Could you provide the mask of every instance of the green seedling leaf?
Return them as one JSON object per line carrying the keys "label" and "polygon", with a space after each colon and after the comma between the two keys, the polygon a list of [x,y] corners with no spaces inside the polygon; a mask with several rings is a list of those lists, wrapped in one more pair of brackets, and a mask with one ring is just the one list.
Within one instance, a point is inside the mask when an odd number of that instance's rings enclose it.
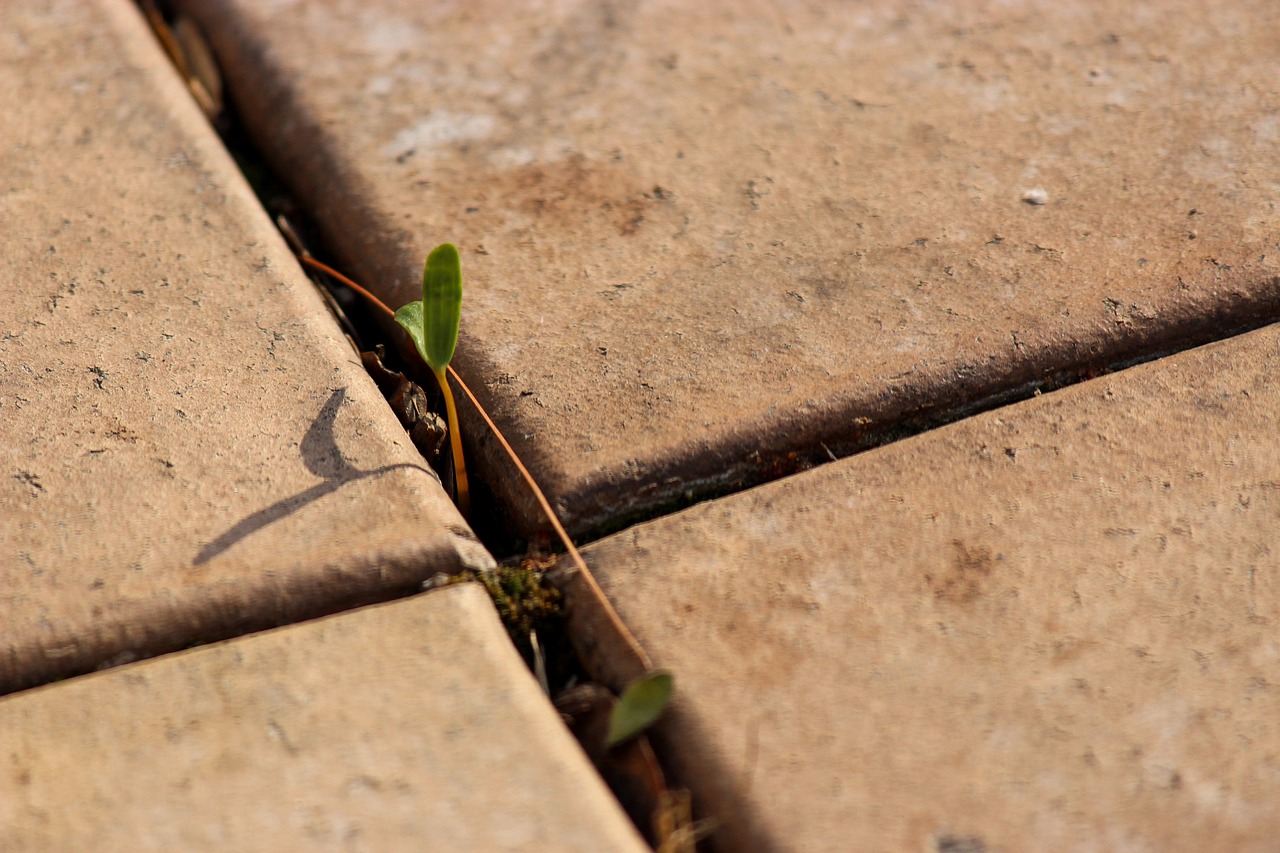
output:
{"label": "green seedling leaf", "polygon": [[443,371],[453,357],[458,338],[462,296],[462,283],[459,252],[452,243],[444,243],[431,252],[426,263],[423,276],[423,298],[425,350],[423,354],[429,366],[436,371]]}
{"label": "green seedling leaf", "polygon": [[674,680],[670,672],[663,670],[653,670],[629,684],[611,713],[605,746],[612,748],[636,736],[654,724],[668,705],[673,694]]}
{"label": "green seedling leaf", "polygon": [[424,338],[423,301],[415,301],[407,304],[398,309],[394,315],[395,321],[408,332],[422,358],[427,360],[427,352]]}
{"label": "green seedling leaf", "polygon": [[459,329],[462,295],[462,284],[459,252],[453,244],[444,243],[431,252],[425,265],[423,277],[423,297],[421,301],[408,303],[395,312],[395,319],[411,336],[419,352],[433,371],[440,372],[449,364],[456,348]]}

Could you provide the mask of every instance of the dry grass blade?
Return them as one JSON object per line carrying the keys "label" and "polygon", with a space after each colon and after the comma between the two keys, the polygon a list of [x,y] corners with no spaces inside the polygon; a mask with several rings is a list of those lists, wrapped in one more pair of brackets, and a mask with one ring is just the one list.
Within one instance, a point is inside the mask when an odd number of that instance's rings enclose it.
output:
{"label": "dry grass blade", "polygon": [[[523,478],[587,587],[618,638],[622,641],[634,659],[632,663],[644,673],[652,669],[651,661],[622,621],[601,588],[539,486],[508,441],[476,397],[451,365],[446,370],[470,401]],[[395,313],[371,292],[331,267],[305,254],[299,254],[299,260],[304,264],[329,275],[355,291],[393,320]]]}
{"label": "dry grass blade", "polygon": [[330,276],[347,286],[362,296],[374,306],[394,320],[394,312],[385,305],[378,297],[335,269],[306,254],[299,254],[298,258],[301,262]]}
{"label": "dry grass blade", "polygon": [[544,494],[507,440],[475,396],[453,368],[448,367],[449,373],[473,405],[511,460],[529,487],[544,514],[564,546],[572,561],[617,635],[627,646],[642,671],[648,671],[653,668],[650,660],[618,615],[563,526]]}

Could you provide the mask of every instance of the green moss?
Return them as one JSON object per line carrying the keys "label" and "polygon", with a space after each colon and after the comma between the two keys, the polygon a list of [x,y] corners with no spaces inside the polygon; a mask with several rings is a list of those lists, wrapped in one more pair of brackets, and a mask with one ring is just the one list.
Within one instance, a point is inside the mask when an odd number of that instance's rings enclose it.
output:
{"label": "green moss", "polygon": [[513,642],[527,660],[532,654],[529,637],[531,631],[537,630],[541,637],[549,633],[559,633],[564,615],[562,594],[544,582],[544,573],[537,562],[527,560],[516,566],[501,566],[490,572],[467,571],[449,578],[448,584],[475,581],[483,585],[493,601],[496,609]]}

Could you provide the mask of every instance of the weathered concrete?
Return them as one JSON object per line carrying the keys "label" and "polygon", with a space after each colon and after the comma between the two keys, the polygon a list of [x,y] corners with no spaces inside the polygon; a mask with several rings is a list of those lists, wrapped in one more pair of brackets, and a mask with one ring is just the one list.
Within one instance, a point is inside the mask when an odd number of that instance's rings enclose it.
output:
{"label": "weathered concrete", "polygon": [[[317,216],[351,269],[395,305],[416,297],[422,260],[437,241],[460,244],[469,281],[458,362],[578,530],[679,499],[688,490],[784,474],[830,448],[854,447],[910,419],[958,409],[1055,372],[1096,365],[1275,313],[1280,281],[1275,235],[1280,225],[1280,95],[1273,72],[1280,7],[1273,2],[1162,4],[1117,15],[1113,3],[1014,2],[985,4],[594,2],[426,4],[410,0],[356,0],[319,4],[181,1],[204,22],[257,139]],[[487,465],[515,484],[498,454]]]}
{"label": "weathered concrete", "polygon": [[184,851],[241,850],[638,851],[647,850],[516,654],[482,589],[464,584],[421,596],[113,670],[0,700],[0,752],[6,759],[0,778],[0,848],[7,850]]}
{"label": "weathered concrete", "polygon": [[131,2],[62,2],[7,6],[0,41],[0,289],[0,530],[0,692],[408,591],[430,573],[491,564],[408,441],[202,116],[197,112]]}
{"label": "weathered concrete", "polygon": [[722,850],[1038,850],[1265,851],[1280,839],[1280,656],[1277,524],[1280,519],[1280,454],[1274,427],[1280,400],[1280,328],[1272,327],[994,412],[617,534],[584,550],[605,589],[656,664],[675,671],[680,696],[664,735],[678,772],[701,806],[720,819]]}

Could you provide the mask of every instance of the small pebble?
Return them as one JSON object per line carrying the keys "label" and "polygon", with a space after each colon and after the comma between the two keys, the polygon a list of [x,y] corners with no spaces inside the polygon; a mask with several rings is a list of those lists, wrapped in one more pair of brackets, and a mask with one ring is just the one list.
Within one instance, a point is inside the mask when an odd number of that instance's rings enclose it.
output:
{"label": "small pebble", "polygon": [[1048,195],[1044,188],[1037,187],[1028,190],[1023,193],[1021,199],[1024,202],[1034,205],[1043,205],[1047,203]]}

